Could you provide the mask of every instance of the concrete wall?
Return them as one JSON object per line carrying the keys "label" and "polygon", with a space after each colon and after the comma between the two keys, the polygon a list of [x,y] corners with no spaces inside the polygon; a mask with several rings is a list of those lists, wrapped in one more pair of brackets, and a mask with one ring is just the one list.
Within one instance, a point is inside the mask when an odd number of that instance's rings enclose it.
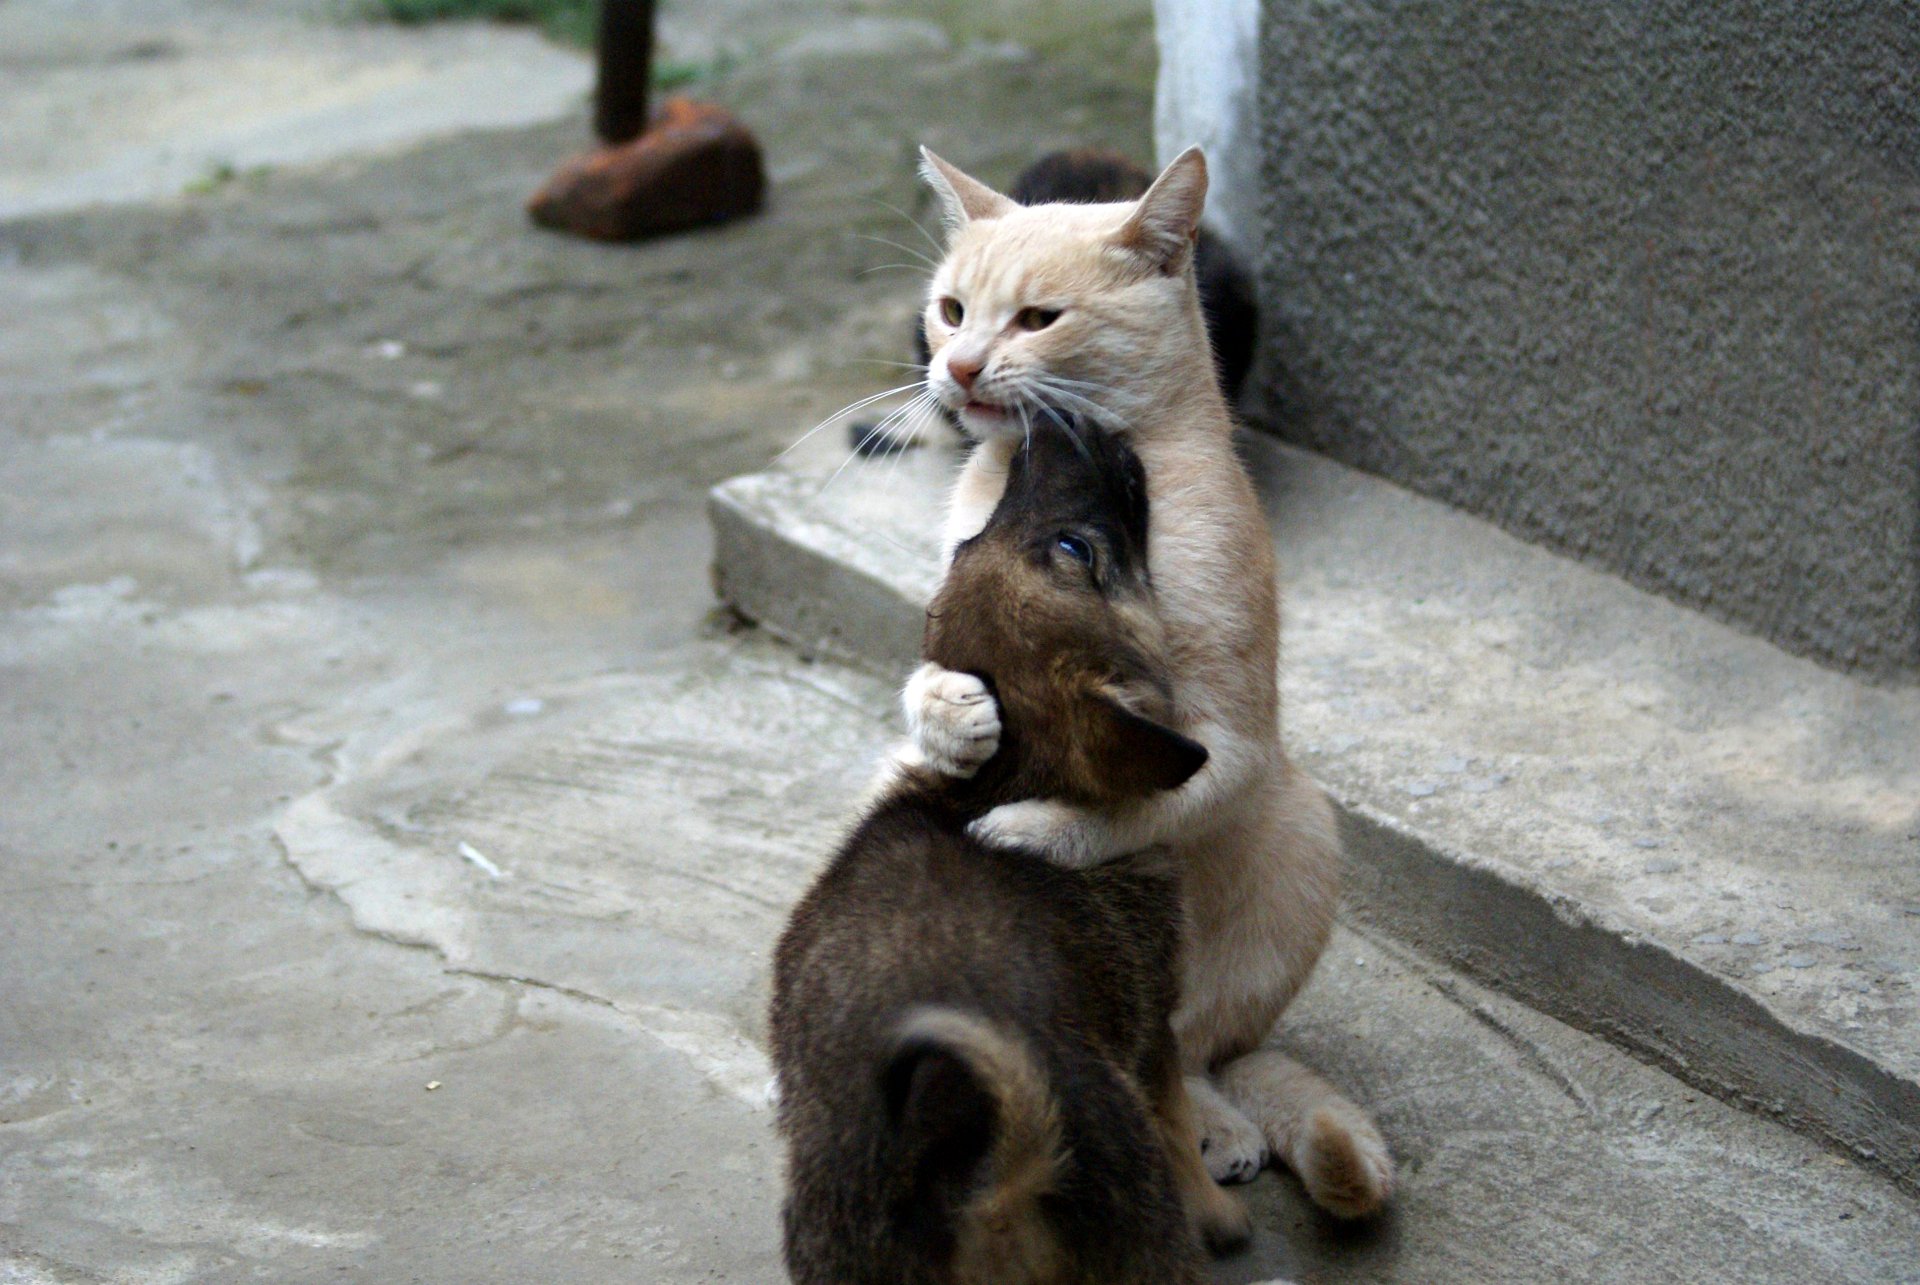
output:
{"label": "concrete wall", "polygon": [[1155,144],[1162,165],[1196,142],[1206,149],[1211,174],[1207,219],[1213,229],[1250,256],[1257,249],[1259,232],[1259,194],[1258,35],[1260,0],[1155,0],[1154,8],[1159,59],[1155,101]]}
{"label": "concrete wall", "polygon": [[1739,3],[1495,0],[1472,4],[1266,0],[1260,41],[1266,409],[1285,436],[1490,516],[1515,532],[1593,561],[1825,661],[1883,675],[1920,677],[1920,3],[1776,0]]}

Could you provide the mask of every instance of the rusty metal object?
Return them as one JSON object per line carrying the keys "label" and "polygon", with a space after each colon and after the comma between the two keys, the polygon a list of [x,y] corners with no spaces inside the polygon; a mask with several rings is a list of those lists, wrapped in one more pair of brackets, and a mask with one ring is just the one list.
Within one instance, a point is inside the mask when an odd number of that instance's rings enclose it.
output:
{"label": "rusty metal object", "polygon": [[565,162],[528,204],[535,223],[602,241],[635,240],[736,218],[759,209],[764,198],[765,180],[759,145],[753,135],[732,114],[715,105],[676,96],[658,105],[646,130],[627,144],[599,148]]}
{"label": "rusty metal object", "polygon": [[653,45],[654,0],[602,0],[598,81],[594,123],[604,145],[566,161],[528,202],[529,215],[538,225],[598,240],[631,241],[730,220],[757,211],[764,200],[766,181],[759,143],[743,123],[720,106],[677,96],[648,109]]}

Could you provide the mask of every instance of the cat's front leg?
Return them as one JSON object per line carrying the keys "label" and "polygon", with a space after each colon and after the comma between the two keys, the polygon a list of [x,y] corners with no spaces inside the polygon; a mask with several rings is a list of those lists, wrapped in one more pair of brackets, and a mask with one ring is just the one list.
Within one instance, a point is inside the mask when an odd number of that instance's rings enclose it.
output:
{"label": "cat's front leg", "polygon": [[969,834],[991,847],[1036,853],[1055,865],[1073,869],[1089,868],[1142,847],[1136,827],[1117,821],[1112,815],[1089,810],[1057,799],[1033,798],[997,806],[968,825]]}
{"label": "cat's front leg", "polygon": [[1252,766],[1261,759],[1223,724],[1212,720],[1198,723],[1192,737],[1212,751],[1205,765],[1178,788],[1159,792],[1147,800],[1119,808],[1098,811],[1043,797],[998,806],[969,825],[969,833],[989,846],[1036,852],[1055,864],[1071,868],[1086,868],[1189,832],[1243,786]]}
{"label": "cat's front leg", "polygon": [[910,677],[901,696],[911,742],[924,764],[943,775],[970,778],[997,752],[1002,731],[998,706],[983,680],[972,674],[949,670],[927,661]]}

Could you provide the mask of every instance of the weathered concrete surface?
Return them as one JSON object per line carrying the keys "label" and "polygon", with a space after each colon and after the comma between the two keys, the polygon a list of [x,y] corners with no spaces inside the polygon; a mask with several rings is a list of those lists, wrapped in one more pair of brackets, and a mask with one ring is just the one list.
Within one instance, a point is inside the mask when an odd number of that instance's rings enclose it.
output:
{"label": "weathered concrete surface", "polygon": [[[1151,45],[1143,6],[773,11],[746,2],[668,9],[678,57],[723,47],[745,23],[767,36],[716,90],[767,136],[777,185],[765,216],[715,234],[614,251],[533,232],[518,202],[586,134],[584,120],[274,175],[174,204],[0,224],[0,1093],[0,1280],[31,1282],[775,1281],[777,1154],[758,1095],[762,952],[893,725],[891,682],[800,658],[713,617],[704,493],[716,479],[763,465],[795,432],[873,386],[872,360],[898,359],[916,286],[906,274],[863,275],[915,234],[877,202],[914,208],[911,145],[923,133],[992,174],[1076,135],[1143,151]],[[1466,1283],[1492,1279],[1669,1280],[1901,1280],[1920,1228],[1911,1203],[1871,1172],[1388,949],[1343,936],[1288,1038],[1378,1107],[1409,1172],[1394,1220],[1358,1235],[1317,1221],[1291,1184],[1269,1176],[1253,1189],[1263,1242],[1218,1277]],[[1052,62],[999,44],[1018,19]]]}
{"label": "weathered concrete surface", "polygon": [[406,29],[340,23],[343,0],[97,0],[83,5],[47,0],[13,0],[0,12],[0,211],[0,218],[83,205],[173,197],[189,186],[270,166],[302,163],[476,129],[553,120],[575,112],[592,84],[588,60],[521,29],[472,24]]}
{"label": "weathered concrete surface", "polygon": [[[363,928],[433,947],[459,969],[533,980],[597,998],[702,1069],[718,1093],[756,1110],[764,1106],[765,1065],[758,1051],[769,946],[785,912],[834,840],[875,756],[893,730],[891,683],[749,640],[676,657],[663,672],[605,677],[547,693],[547,727],[484,710],[464,725],[403,734],[288,810],[280,835],[303,875],[340,893]],[[1466,1280],[1553,1268],[1594,1280],[1700,1279],[1669,1261],[1679,1245],[1712,1250],[1716,1270],[1751,1279],[1897,1279],[1909,1266],[1898,1240],[1920,1233],[1920,1210],[1864,1169],[1700,1095],[1598,1043],[1384,945],[1344,933],[1287,1039],[1377,1106],[1407,1168],[1406,1190],[1392,1220],[1356,1236],[1313,1216],[1293,1185],[1270,1178],[1252,1192],[1263,1229],[1254,1253],[1221,1266],[1223,1282],[1299,1273],[1317,1280]],[[772,1209],[740,1241],[766,1247]],[[464,842],[501,873],[454,860]],[[1529,1185],[1554,1187],[1556,1201],[1529,1200]],[[1504,1234],[1487,1236],[1491,1210]]]}
{"label": "weathered concrete surface", "polygon": [[1482,513],[1518,534],[1598,563],[1796,651],[1874,674],[1920,678],[1920,82],[1920,8],[1846,0],[1566,5],[1520,0],[1475,5],[1315,4],[1267,0],[1262,55],[1267,247],[1261,277],[1273,418],[1288,438]]}
{"label": "weathered concrete surface", "polygon": [[[1874,688],[1830,672],[1378,480],[1260,438],[1248,440],[1248,457],[1271,502],[1288,595],[1283,676],[1290,744],[1348,809],[1352,900],[1362,914],[1533,1003],[1669,1066],[1693,1081],[1853,1148],[1908,1184],[1920,1183],[1920,692]],[[923,513],[938,508],[953,457],[928,451],[921,460],[851,466],[823,500],[819,476],[775,472],[726,482],[713,496],[720,584],[742,611],[829,655],[863,655],[893,674],[909,665],[934,556]]]}

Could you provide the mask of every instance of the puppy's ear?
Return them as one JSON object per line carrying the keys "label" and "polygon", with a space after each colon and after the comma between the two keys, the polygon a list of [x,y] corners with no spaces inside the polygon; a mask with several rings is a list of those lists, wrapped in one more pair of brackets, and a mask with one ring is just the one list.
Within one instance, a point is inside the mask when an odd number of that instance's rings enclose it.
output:
{"label": "puppy's ear", "polygon": [[999,1244],[987,1261],[1043,1255],[1049,1240],[1040,1200],[1055,1188],[1064,1156],[1059,1112],[1044,1072],[1025,1043],[979,1016],[949,1008],[930,1006],[911,1011],[896,1029],[881,1071],[880,1087],[894,1141],[912,1183],[915,1218],[931,1220],[963,1244]]}
{"label": "puppy's ear", "polygon": [[1099,739],[1095,766],[1111,789],[1120,794],[1145,796],[1153,791],[1178,788],[1200,770],[1210,758],[1204,745],[1137,713],[1109,692],[1099,691],[1090,697],[1105,728]]}
{"label": "puppy's ear", "polygon": [[996,1108],[993,1096],[960,1054],[929,1039],[903,1040],[882,1070],[881,1089],[889,1120],[907,1166],[922,1189],[962,1190],[971,1184],[972,1177],[987,1155],[995,1126]]}
{"label": "puppy's ear", "polygon": [[923,146],[920,173],[940,200],[944,220],[950,234],[970,220],[999,217],[1016,207],[1011,200],[963,172]]}

